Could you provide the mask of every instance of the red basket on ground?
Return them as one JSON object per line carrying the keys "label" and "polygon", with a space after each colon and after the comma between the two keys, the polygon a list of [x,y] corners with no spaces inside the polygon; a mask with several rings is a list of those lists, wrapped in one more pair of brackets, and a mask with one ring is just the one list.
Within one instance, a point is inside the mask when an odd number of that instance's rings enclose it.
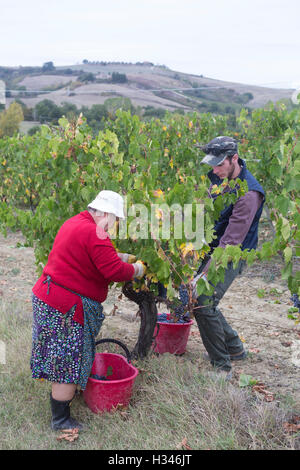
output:
{"label": "red basket on ground", "polygon": [[127,359],[123,356],[119,354],[109,353],[96,353],[94,362],[92,367],[91,374],[96,374],[100,376],[105,376],[109,367],[113,373],[105,380],[99,380],[89,377],[86,388],[83,393],[84,400],[89,408],[95,413],[102,413],[120,405],[127,406],[129,403],[132,395],[132,391],[135,379],[138,374],[138,369],[130,363],[130,354],[126,346],[116,340],[101,340],[95,343],[113,342],[118,344],[124,348],[127,355]]}
{"label": "red basket on ground", "polygon": [[[157,322],[158,326],[155,327],[154,336],[155,338],[153,342],[152,347],[153,351],[162,354],[168,352],[172,354],[176,354],[180,355],[185,353],[191,326],[194,322],[191,319],[189,322],[183,323],[171,323]],[[167,313],[167,317],[169,320],[170,315]]]}

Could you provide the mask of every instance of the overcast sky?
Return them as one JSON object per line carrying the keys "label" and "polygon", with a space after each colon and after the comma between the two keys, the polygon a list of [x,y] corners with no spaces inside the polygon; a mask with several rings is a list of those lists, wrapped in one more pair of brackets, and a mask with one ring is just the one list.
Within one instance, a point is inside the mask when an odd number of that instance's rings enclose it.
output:
{"label": "overcast sky", "polygon": [[53,61],[55,65],[67,65],[81,63],[83,59],[127,62],[150,61],[156,64],[164,64],[173,70],[230,81],[288,88],[300,87],[300,0],[107,0],[0,0],[0,66],[41,65],[48,61]]}

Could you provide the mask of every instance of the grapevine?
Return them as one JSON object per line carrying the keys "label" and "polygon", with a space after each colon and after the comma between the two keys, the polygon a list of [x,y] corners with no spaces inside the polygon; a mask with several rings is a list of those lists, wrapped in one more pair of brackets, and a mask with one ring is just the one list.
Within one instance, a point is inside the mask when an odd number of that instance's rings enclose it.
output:
{"label": "grapevine", "polygon": [[[205,218],[205,237],[199,246],[184,233],[179,237],[175,236],[175,224],[171,225],[169,237],[165,239],[152,233],[146,240],[140,236],[141,229],[151,233],[150,220],[141,227],[135,225],[136,213],[128,213],[126,229],[130,229],[130,236],[115,241],[120,252],[133,253],[147,264],[147,278],[138,286],[149,289],[152,299],[148,307],[154,319],[154,305],[158,281],[166,287],[168,298],[173,305],[171,312],[176,322],[190,317],[193,307],[191,282],[214,237],[213,230],[214,222],[224,207],[233,203],[248,190],[242,183],[237,193],[217,194],[213,205],[208,189],[210,184],[206,174],[208,169],[201,165],[198,144],[207,142],[217,135],[232,135],[225,116],[214,116],[210,114],[170,115],[161,120],[155,119],[145,122],[127,112],[119,110],[115,121],[107,121],[103,130],[95,138],[83,118],[70,122],[64,118],[60,119],[58,127],[41,126],[41,131],[33,136],[18,136],[0,139],[0,229],[5,234],[7,230],[22,230],[27,245],[34,247],[37,268],[40,273],[46,262],[58,229],[65,220],[83,210],[101,189],[110,189],[126,196],[128,208],[134,208],[142,205],[150,212],[154,205],[193,205],[191,216],[192,227],[198,224],[194,205],[203,204]],[[265,189],[267,209],[274,236],[257,250],[242,251],[238,245],[215,249],[207,276],[208,282],[200,279],[196,285],[197,295],[211,295],[213,285],[221,280],[228,262],[232,261],[235,267],[242,258],[249,264],[274,258],[280,253],[283,259],[282,278],[286,280],[292,295],[300,295],[300,276],[297,264],[300,253],[300,139],[300,110],[289,112],[282,106],[255,110],[251,114],[243,109],[238,119],[238,127],[233,136],[240,142],[239,153],[247,162],[247,166]],[[166,214],[159,207],[154,214],[158,230],[162,230]]]}

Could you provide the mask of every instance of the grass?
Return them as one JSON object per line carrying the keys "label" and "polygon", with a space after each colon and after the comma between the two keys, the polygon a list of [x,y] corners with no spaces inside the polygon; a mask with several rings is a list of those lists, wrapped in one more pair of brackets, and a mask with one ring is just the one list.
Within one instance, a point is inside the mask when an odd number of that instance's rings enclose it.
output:
{"label": "grass", "polygon": [[295,436],[284,432],[283,423],[289,420],[294,413],[291,402],[279,403],[275,402],[267,403],[255,398],[248,389],[241,389],[222,381],[215,381],[210,378],[199,368],[196,357],[192,360],[167,354],[158,357],[151,356],[137,364],[141,371],[136,380],[130,406],[126,410],[98,415],[92,413],[85,404],[81,395],[75,398],[72,404],[72,415],[85,424],[86,430],[79,434],[79,439],[72,443],[56,440],[58,434],[50,429],[50,414],[49,399],[50,383],[32,380],[29,366],[31,347],[31,315],[28,308],[25,312],[21,302],[13,299],[8,303],[3,301],[0,305],[0,339],[6,343],[6,364],[0,366],[0,396],[1,400],[0,417],[0,450],[17,450],[38,449],[61,450],[65,449],[80,450],[96,449],[105,450],[185,450],[180,444],[185,439],[188,446],[193,450],[290,449],[299,448]]}

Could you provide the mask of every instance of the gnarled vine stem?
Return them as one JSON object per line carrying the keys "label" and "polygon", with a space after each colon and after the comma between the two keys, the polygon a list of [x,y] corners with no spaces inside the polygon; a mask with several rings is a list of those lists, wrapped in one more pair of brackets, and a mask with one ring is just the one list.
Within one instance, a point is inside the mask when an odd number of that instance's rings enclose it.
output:
{"label": "gnarled vine stem", "polygon": [[122,291],[125,296],[130,300],[138,304],[141,318],[141,321],[138,339],[136,344],[131,354],[133,358],[145,358],[149,352],[153,341],[154,330],[157,322],[157,310],[155,297],[151,291],[135,291],[133,288],[132,282],[126,282],[123,286]]}

